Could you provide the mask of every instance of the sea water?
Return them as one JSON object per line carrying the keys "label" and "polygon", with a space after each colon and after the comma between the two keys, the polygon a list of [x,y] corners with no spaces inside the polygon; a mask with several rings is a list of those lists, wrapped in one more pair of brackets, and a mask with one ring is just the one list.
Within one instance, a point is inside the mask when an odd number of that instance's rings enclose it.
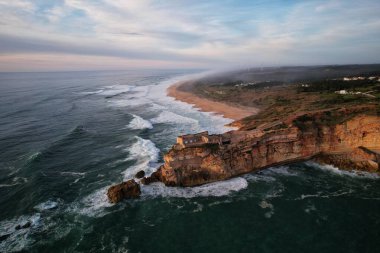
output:
{"label": "sea water", "polygon": [[[210,113],[201,112],[189,105],[166,96],[166,89],[175,82],[196,77],[200,72],[170,71],[131,71],[44,73],[0,73],[0,252],[264,252],[380,252],[380,180],[377,175],[366,173],[342,172],[331,166],[322,166],[309,162],[273,168],[224,181],[192,188],[167,187],[160,183],[142,187],[141,199],[124,201],[114,205],[107,202],[106,192],[110,185],[133,178],[136,172],[143,170],[148,174],[153,173],[162,162],[163,155],[171,146],[178,135],[209,130],[212,134],[231,130],[223,125],[232,121]],[[26,227],[17,230],[18,225]]]}

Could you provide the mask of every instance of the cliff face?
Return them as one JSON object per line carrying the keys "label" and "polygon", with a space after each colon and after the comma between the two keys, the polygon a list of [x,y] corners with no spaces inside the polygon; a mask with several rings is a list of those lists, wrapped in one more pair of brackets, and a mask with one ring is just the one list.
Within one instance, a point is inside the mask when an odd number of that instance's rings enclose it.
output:
{"label": "cliff face", "polygon": [[321,162],[337,165],[342,165],[343,168],[368,170],[378,172],[380,155],[376,152],[380,149],[380,117],[375,115],[371,116],[360,114],[352,117],[352,112],[339,111],[336,116],[328,114],[328,121],[325,112],[321,112],[308,115],[303,115],[285,123],[281,122],[274,124],[269,128],[246,131],[234,131],[221,135],[225,139],[232,140],[226,144],[205,144],[194,147],[182,147],[175,145],[164,157],[165,163],[151,176],[169,186],[193,186],[221,180],[242,174],[262,169],[271,166],[314,158]]}

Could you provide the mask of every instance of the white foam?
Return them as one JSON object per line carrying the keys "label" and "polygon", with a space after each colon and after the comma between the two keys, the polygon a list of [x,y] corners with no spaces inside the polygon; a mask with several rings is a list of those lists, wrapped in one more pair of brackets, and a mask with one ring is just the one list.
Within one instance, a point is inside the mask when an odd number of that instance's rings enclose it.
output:
{"label": "white foam", "polygon": [[45,202],[40,203],[33,208],[39,211],[43,211],[53,209],[57,207],[58,206],[58,202],[50,200],[49,200]]}
{"label": "white foam", "polygon": [[131,98],[115,99],[108,101],[112,107],[129,107],[146,106],[146,105],[151,106],[152,102],[152,101],[146,98],[142,97],[133,97]]}
{"label": "white foam", "polygon": [[260,172],[265,175],[276,175],[293,176],[298,176],[297,172],[293,171],[290,171],[288,166],[280,166],[278,167],[271,167],[263,170],[263,171]]}
{"label": "white foam", "polygon": [[101,95],[109,96],[113,96],[124,93],[128,92],[132,90],[133,86],[125,85],[117,85],[113,86],[107,86],[103,88],[108,88],[102,92]]}
{"label": "white foam", "polygon": [[333,192],[328,192],[324,193],[322,192],[318,192],[315,194],[300,194],[302,195],[294,200],[303,200],[309,198],[325,198],[338,197],[352,194],[354,191],[353,189],[349,189],[347,190],[340,190]]}
{"label": "white foam", "polygon": [[87,173],[83,172],[74,172],[66,171],[64,172],[60,172],[61,175],[65,175],[76,176],[83,176]]}
{"label": "white foam", "polygon": [[88,195],[78,202],[76,203],[71,207],[68,209],[70,210],[76,213],[77,213],[91,217],[101,217],[107,214],[104,209],[113,205],[108,201],[107,192],[109,186],[106,186]]}
{"label": "white foam", "polygon": [[144,119],[136,115],[133,115],[133,119],[132,120],[128,125],[127,127],[133,129],[152,129],[153,127],[150,121]]}
{"label": "white foam", "polygon": [[160,151],[151,140],[147,140],[140,137],[136,137],[137,141],[133,144],[129,150],[130,154],[133,159],[140,158],[146,158],[150,160],[151,161],[157,161],[158,159],[159,153]]}
{"label": "white foam", "polygon": [[13,178],[11,183],[0,184],[0,188],[4,188],[11,187],[26,183],[27,182],[28,182],[27,178],[21,177],[15,177]]}
{"label": "white foam", "polygon": [[135,174],[141,170],[143,170],[147,176],[148,176],[156,170],[159,165],[157,163],[160,151],[155,145],[152,141],[144,139],[140,137],[136,137],[137,141],[133,144],[129,150],[130,156],[127,160],[136,160],[136,164],[130,167],[123,172],[124,180],[127,180],[133,178]]}
{"label": "white foam", "polygon": [[82,92],[78,92],[78,94],[89,95],[95,94],[99,94],[105,91],[103,90],[105,89],[101,89],[94,91]]}
{"label": "white foam", "polygon": [[168,111],[163,111],[155,118],[151,119],[151,122],[156,123],[165,123],[184,124],[198,124],[198,120],[188,117],[182,116],[178,114]]}
{"label": "white foam", "polygon": [[259,206],[263,209],[269,209],[269,211],[268,211],[263,215],[267,218],[271,218],[274,213],[274,206],[270,203],[265,200],[262,200],[259,204]]}
{"label": "white foam", "polygon": [[[8,235],[10,236],[0,243],[2,253],[3,252],[18,252],[24,250],[36,241],[29,236],[31,233],[31,229],[33,229],[40,226],[41,215],[38,213],[31,215],[24,215],[7,220],[0,221],[0,235]],[[20,229],[16,230],[17,225],[23,226],[28,223],[30,223],[30,227]]]}
{"label": "white foam", "polygon": [[159,182],[148,185],[142,185],[141,187],[142,197],[171,197],[184,198],[207,197],[216,197],[225,196],[231,194],[232,192],[236,192],[246,188],[248,186],[248,182],[244,178],[238,177],[227,180],[203,185],[195,187],[167,187],[162,183]]}
{"label": "white foam", "polygon": [[379,179],[380,177],[377,173],[373,173],[361,171],[358,171],[354,170],[350,171],[342,170],[338,168],[331,165],[323,165],[313,162],[310,161],[305,163],[308,164],[306,165],[316,168],[333,173],[337,175],[343,176],[347,176],[361,178],[375,179]]}
{"label": "white foam", "polygon": [[264,175],[260,172],[261,173],[255,173],[247,174],[243,176],[246,180],[254,182],[262,181],[267,182],[272,182],[276,181],[276,178],[273,177],[268,175]]}
{"label": "white foam", "polygon": [[11,184],[0,184],[0,188],[4,188],[16,186],[20,184],[21,183],[13,183]]}

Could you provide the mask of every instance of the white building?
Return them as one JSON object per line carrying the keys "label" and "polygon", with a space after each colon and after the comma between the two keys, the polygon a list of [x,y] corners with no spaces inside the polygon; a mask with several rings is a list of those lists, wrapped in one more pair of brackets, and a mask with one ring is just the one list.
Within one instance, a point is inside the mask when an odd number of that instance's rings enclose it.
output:
{"label": "white building", "polygon": [[340,91],[335,91],[335,93],[344,95],[349,93],[345,90],[338,90]]}

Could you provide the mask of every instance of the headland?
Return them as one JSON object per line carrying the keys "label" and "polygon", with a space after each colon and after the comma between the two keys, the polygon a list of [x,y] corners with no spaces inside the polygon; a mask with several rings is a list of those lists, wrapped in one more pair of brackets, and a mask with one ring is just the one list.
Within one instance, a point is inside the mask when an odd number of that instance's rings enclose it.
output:
{"label": "headland", "polygon": [[[241,77],[242,73],[229,73],[228,77],[209,77],[173,86],[169,90],[169,95],[208,111],[217,112],[236,120],[230,124],[239,129],[216,135],[211,135],[207,132],[177,137],[177,141],[164,157],[164,164],[150,176],[141,179],[141,183],[148,184],[159,181],[168,186],[190,187],[222,180],[274,166],[310,160],[320,163],[333,165],[341,169],[380,173],[380,71],[374,71],[380,66],[370,66],[356,69],[349,68],[351,75],[347,75],[346,68],[319,67],[318,73],[329,73],[329,77],[323,76],[315,79],[303,77],[304,75],[314,73],[315,69],[297,70],[298,75],[285,82],[272,79],[263,81],[259,78],[269,78],[259,69],[255,75],[249,73],[259,81],[235,80]],[[276,78],[280,69],[270,70],[272,78]],[[123,198],[123,193],[120,198],[111,201],[116,202]],[[129,188],[121,190],[127,193]]]}

